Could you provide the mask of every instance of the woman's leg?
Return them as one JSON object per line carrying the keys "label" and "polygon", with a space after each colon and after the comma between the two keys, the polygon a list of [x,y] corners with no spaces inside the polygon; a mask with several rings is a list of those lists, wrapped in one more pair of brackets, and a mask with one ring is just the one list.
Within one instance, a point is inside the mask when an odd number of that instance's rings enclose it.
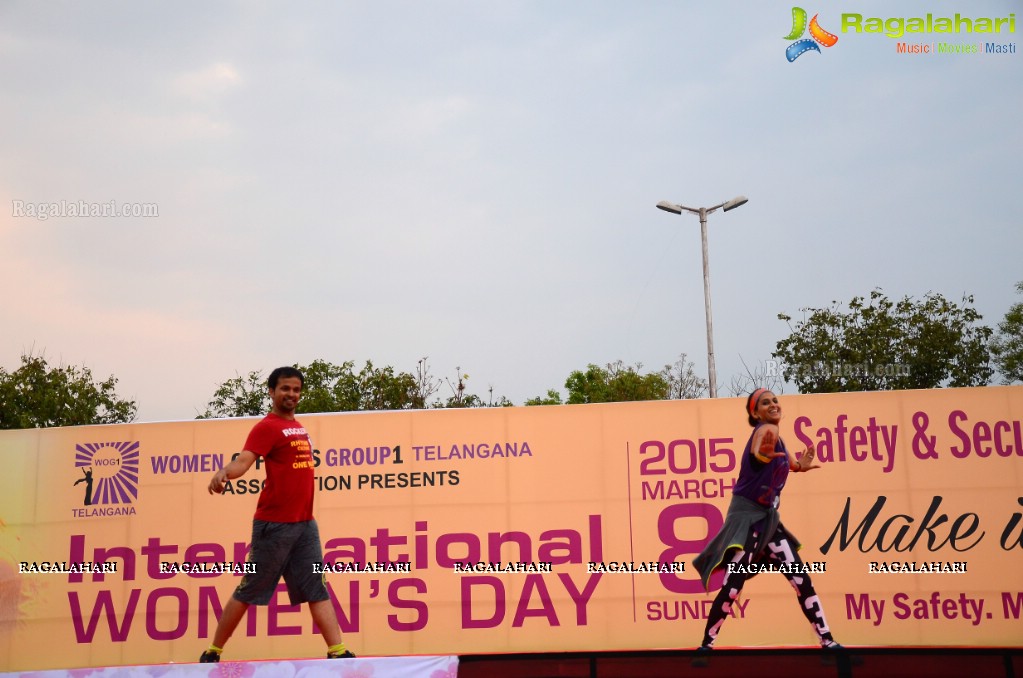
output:
{"label": "woman's leg", "polygon": [[745,572],[731,572],[728,565],[736,566],[742,564],[743,570],[747,570],[750,563],[751,551],[735,549],[726,560],[725,576],[720,590],[712,604],[708,614],[702,646],[711,647],[716,639],[722,625],[730,613],[734,602],[741,591],[748,576]]}
{"label": "woman's leg", "polygon": [[803,562],[784,534],[783,530],[779,529],[768,545],[766,553],[769,562],[787,566],[795,572],[785,571],[784,575],[795,590],[802,612],[809,621],[822,646],[834,642],[825,618],[821,602],[812,584],[809,574],[802,572]]}

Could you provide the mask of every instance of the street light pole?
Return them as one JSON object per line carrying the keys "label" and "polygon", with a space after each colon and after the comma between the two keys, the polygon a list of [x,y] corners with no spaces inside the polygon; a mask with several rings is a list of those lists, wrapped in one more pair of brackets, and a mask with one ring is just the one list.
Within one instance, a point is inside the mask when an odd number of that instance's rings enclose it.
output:
{"label": "street light pole", "polygon": [[716,366],[713,342],[713,327],[710,285],[707,221],[707,212],[706,208],[699,208],[699,215],[701,230],[703,275],[707,340],[709,388],[711,398],[717,398],[717,387]]}
{"label": "street light pole", "polygon": [[707,228],[707,215],[721,208],[726,212],[747,203],[747,198],[739,196],[733,199],[709,208],[693,208],[664,201],[658,202],[657,207],[662,210],[677,214],[681,214],[683,210],[698,215],[701,227],[702,254],[707,340],[709,394],[711,398],[717,398],[717,386],[716,367],[713,343],[713,326],[710,287],[709,260]]}

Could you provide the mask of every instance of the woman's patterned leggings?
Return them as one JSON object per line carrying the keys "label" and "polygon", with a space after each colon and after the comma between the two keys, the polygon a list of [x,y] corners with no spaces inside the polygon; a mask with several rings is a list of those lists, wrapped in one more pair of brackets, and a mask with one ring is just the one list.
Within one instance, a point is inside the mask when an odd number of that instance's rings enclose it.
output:
{"label": "woman's patterned leggings", "polygon": [[[727,561],[734,567],[742,565],[746,572],[727,572],[721,588],[710,609],[702,645],[712,646],[722,625],[732,610],[732,605],[750,576],[748,572],[756,542],[757,534],[751,530],[745,549],[733,551]],[[833,641],[819,598],[814,589],[808,574],[785,572],[785,576],[795,590],[802,612],[813,628],[822,645]],[[783,529],[778,529],[754,565],[760,566],[772,564],[776,566],[784,565],[802,567],[802,561],[786,537]]]}

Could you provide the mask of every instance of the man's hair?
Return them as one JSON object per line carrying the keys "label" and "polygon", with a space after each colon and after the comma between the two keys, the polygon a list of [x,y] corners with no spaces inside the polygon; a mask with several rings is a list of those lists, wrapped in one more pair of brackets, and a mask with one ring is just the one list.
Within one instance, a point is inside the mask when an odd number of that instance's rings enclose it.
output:
{"label": "man's hair", "polygon": [[298,378],[304,387],[304,378],[301,371],[294,367],[285,366],[274,369],[270,374],[267,382],[270,389],[275,389],[280,378]]}

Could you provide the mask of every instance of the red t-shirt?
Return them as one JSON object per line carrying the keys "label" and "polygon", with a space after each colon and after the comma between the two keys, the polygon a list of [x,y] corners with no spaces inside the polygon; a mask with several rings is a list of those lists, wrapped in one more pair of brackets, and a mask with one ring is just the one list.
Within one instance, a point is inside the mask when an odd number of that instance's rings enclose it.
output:
{"label": "red t-shirt", "polygon": [[298,421],[285,419],[275,414],[271,413],[253,427],[243,448],[264,459],[266,471],[266,484],[260,495],[254,517],[259,520],[290,523],[313,520],[314,473],[313,448],[306,430]]}

